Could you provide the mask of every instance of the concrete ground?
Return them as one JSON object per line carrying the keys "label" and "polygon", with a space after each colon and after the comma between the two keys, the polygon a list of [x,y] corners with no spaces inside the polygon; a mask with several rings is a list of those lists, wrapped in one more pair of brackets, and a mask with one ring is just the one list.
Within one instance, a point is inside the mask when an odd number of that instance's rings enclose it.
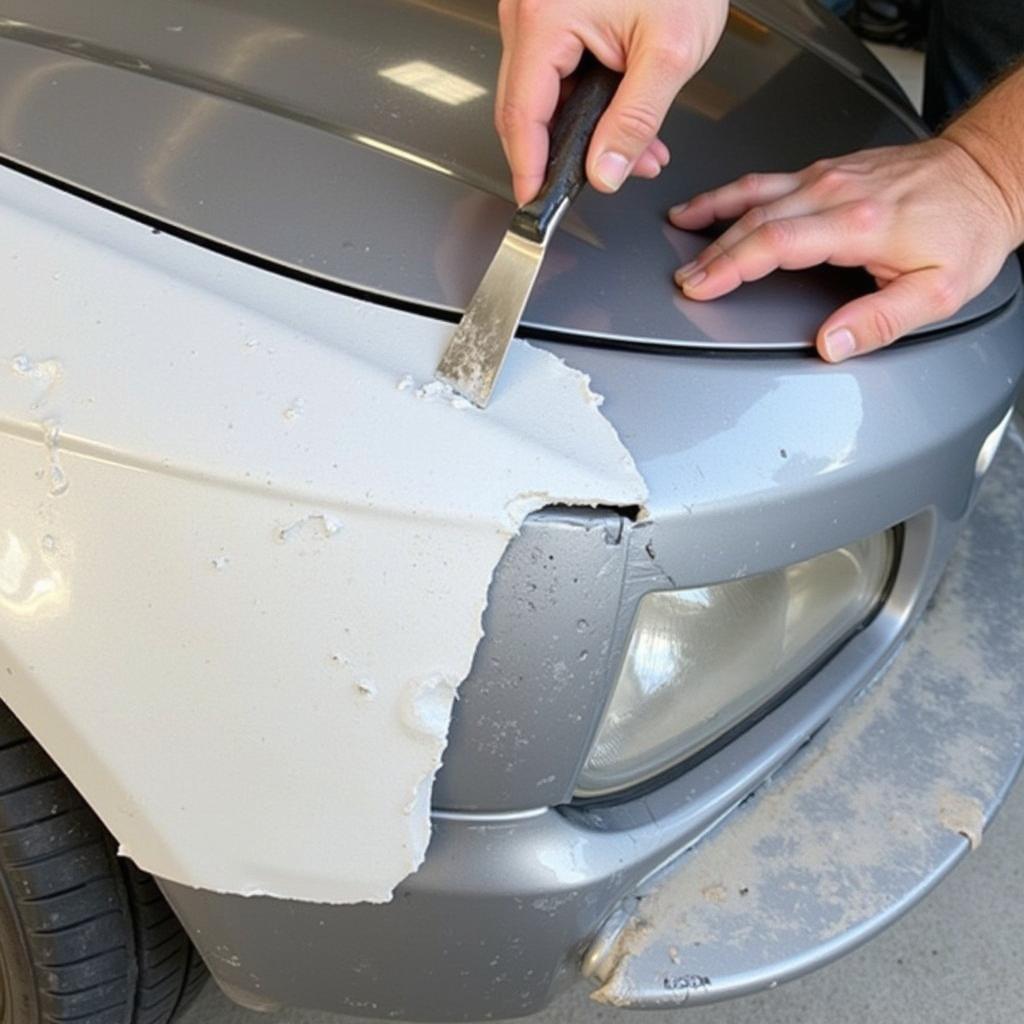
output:
{"label": "concrete ground", "polygon": [[[760,995],[699,1010],[635,1013],[601,1007],[588,1000],[589,986],[582,984],[562,996],[547,1011],[531,1019],[530,1024],[668,1024],[669,1020],[695,1024],[845,1024],[870,1020],[874,1024],[1007,1024],[1024,1019],[1024,808],[1024,785],[1018,785],[977,851],[969,856],[933,894],[900,922],[856,952],[810,976]],[[237,1008],[210,983],[180,1024],[317,1024],[354,1019],[313,1012],[285,1011],[267,1017]],[[887,63],[910,97],[920,103],[921,55],[879,46],[875,52]]]}
{"label": "concrete ground", "polygon": [[[530,1024],[663,1024],[673,1021],[691,1024],[856,1024],[869,1019],[874,1024],[1007,1024],[1024,1019],[1024,808],[1024,785],[1018,785],[976,852],[967,857],[944,883],[903,920],[851,955],[807,977],[761,995],[698,1010],[646,1012],[615,1011],[590,1002],[586,983],[563,995],[547,1011],[530,1019]],[[211,982],[180,1024],[325,1024],[343,1019],[328,1014],[291,1011],[265,1016],[240,1009],[228,1001]]]}

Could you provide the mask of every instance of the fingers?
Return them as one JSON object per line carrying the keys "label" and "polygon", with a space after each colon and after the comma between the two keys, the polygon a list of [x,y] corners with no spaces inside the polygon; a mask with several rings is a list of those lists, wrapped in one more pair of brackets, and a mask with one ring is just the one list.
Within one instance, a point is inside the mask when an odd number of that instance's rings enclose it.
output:
{"label": "fingers", "polygon": [[648,150],[652,154],[662,167],[668,166],[670,160],[670,152],[667,146],[660,138],[656,138],[652,143]]}
{"label": "fingers", "polygon": [[861,242],[855,228],[858,213],[850,207],[841,207],[810,215],[769,220],[725,250],[710,250],[711,260],[697,260],[678,271],[675,279],[687,297],[704,301],[724,296],[743,283],[760,279],[777,269],[802,269],[829,261],[842,265],[857,265],[864,261]]}
{"label": "fingers", "polygon": [[496,104],[495,123],[511,168],[516,201],[521,205],[533,198],[542,184],[548,156],[550,122],[559,101],[562,79],[574,70],[582,54],[582,42],[566,31],[549,31],[542,26],[535,26],[529,31],[516,32],[510,43],[506,38]]}
{"label": "fingers", "polygon": [[964,302],[967,293],[952,281],[947,271],[936,268],[929,268],[898,277],[873,294],[857,299],[838,310],[820,328],[815,343],[821,356],[831,362],[837,362],[887,346],[902,336],[953,315]]}
{"label": "fingers", "polygon": [[652,179],[657,177],[670,161],[670,157],[668,149],[661,141],[656,139],[648,149],[638,160],[632,170],[633,175],[643,178]]}
{"label": "fingers", "polygon": [[799,188],[780,199],[762,206],[755,206],[742,215],[737,221],[698,256],[697,262],[703,267],[718,255],[731,249],[746,237],[770,221],[808,216],[825,212],[832,204],[823,204],[809,189]]}
{"label": "fingers", "polygon": [[730,220],[741,216],[756,207],[779,200],[800,188],[802,181],[801,174],[749,174],[723,187],[698,195],[688,202],[672,208],[669,212],[669,219],[677,227],[687,230],[702,230],[718,220]]}
{"label": "fingers", "polygon": [[637,166],[643,155],[655,148],[656,159],[664,145],[657,142],[657,134],[672,102],[694,69],[683,44],[640,47],[630,57],[625,75],[608,109],[598,123],[588,154],[587,171],[589,182],[601,192],[616,192]]}

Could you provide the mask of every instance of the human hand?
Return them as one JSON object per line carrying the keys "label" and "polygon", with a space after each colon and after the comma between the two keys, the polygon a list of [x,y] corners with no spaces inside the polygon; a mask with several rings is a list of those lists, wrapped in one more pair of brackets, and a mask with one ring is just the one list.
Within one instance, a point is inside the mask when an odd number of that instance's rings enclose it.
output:
{"label": "human hand", "polygon": [[670,210],[669,218],[676,227],[693,231],[705,228],[718,219],[740,219],[675,277],[687,298],[710,301],[777,269],[801,269],[822,263],[865,268],[874,278],[879,290],[842,306],[817,331],[816,346],[823,358],[835,362],[885,346],[903,335],[951,315],[990,284],[1017,243],[1014,215],[1003,191],[969,151],[952,140],[941,138],[905,146],[870,150],[820,162],[794,174],[749,175]]}
{"label": "human hand", "polygon": [[597,126],[587,157],[587,179],[601,192],[615,192],[630,174],[653,179],[669,161],[669,150],[656,136],[670,105],[683,84],[705,63],[721,36],[728,10],[728,0],[499,0],[503,54],[496,97],[495,124],[512,171],[516,200],[521,205],[533,199],[543,181],[549,149],[549,127],[560,97],[562,80],[573,72],[586,48],[609,68],[625,73],[614,99]]}

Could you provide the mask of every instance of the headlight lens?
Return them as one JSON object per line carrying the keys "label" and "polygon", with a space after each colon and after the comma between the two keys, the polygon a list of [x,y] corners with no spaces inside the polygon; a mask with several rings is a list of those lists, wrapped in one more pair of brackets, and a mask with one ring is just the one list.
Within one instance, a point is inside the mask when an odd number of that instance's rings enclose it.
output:
{"label": "headlight lens", "polygon": [[703,587],[646,594],[639,602],[626,655],[612,697],[578,783],[578,796],[597,796],[634,785],[686,759],[741,722],[789,686],[863,622],[877,607],[892,572],[895,547],[893,533],[889,531],[770,573]]}

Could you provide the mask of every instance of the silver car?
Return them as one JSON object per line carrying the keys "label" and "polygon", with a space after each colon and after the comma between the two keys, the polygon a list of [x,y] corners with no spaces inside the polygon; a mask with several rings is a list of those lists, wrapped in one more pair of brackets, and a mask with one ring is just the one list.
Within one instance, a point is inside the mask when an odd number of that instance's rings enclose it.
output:
{"label": "silver car", "polygon": [[[0,257],[6,350],[0,370],[0,932],[5,1021],[168,1022],[210,972],[229,997],[253,1010],[292,1006],[424,1021],[527,1016],[584,976],[598,1001],[627,1008],[702,1004],[774,986],[832,960],[878,932],[926,894],[979,840],[1017,773],[1024,749],[1024,506],[1006,497],[1024,476],[1024,452],[1011,415],[1024,365],[1020,267],[1015,260],[957,316],[882,353],[836,367],[819,361],[809,343],[824,316],[871,283],[857,271],[781,272],[710,305],[685,301],[671,273],[707,242],[666,224],[670,204],[746,172],[800,167],[822,156],[923,137],[924,129],[897,85],[863,46],[812,0],[738,1],[717,54],[674,104],[664,132],[675,162],[657,182],[632,182],[614,199],[587,192],[561,224],[519,334],[587,376],[647,488],[646,499],[552,503],[529,514],[495,569],[471,670],[458,691],[440,773],[402,809],[385,809],[389,765],[358,781],[339,774],[326,711],[331,664],[324,629],[344,631],[352,577],[381,606],[364,647],[401,654],[418,623],[388,616],[404,572],[369,498],[388,473],[345,447],[344,409],[329,409],[345,338],[372,324],[377,337],[359,365],[390,368],[397,337],[447,335],[475,288],[512,214],[507,170],[490,120],[499,48],[494,0],[193,0],[0,0]],[[335,898],[339,863],[419,806],[430,837],[424,861],[381,900]],[[358,489],[379,542],[327,563],[341,487]],[[471,515],[432,524],[468,551]],[[334,812],[357,815],[349,839],[322,840]],[[537,402],[536,420],[557,444],[560,412]],[[419,442],[396,428],[383,450],[406,453]]]}

